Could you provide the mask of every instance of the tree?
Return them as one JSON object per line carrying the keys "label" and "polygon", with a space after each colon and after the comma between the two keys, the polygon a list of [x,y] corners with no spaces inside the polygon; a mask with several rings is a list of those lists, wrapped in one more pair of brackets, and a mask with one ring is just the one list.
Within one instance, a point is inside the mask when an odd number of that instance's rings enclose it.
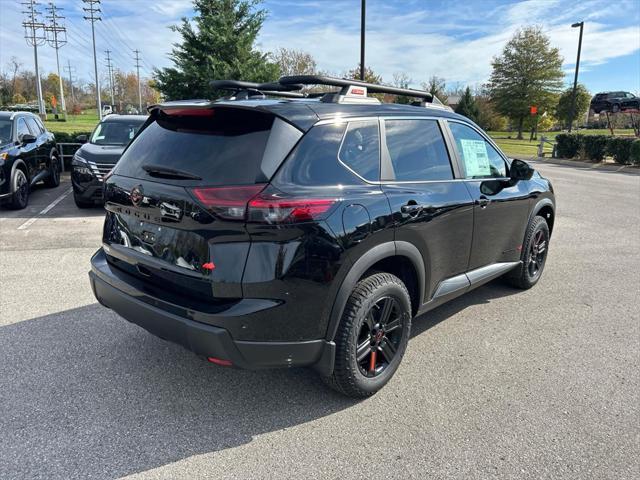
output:
{"label": "tree", "polygon": [[302,75],[312,75],[317,73],[317,65],[315,60],[309,53],[299,50],[281,48],[271,54],[272,58],[279,68],[281,76]]}
{"label": "tree", "polygon": [[478,123],[479,115],[479,110],[477,105],[472,95],[469,87],[467,86],[463,93],[457,106],[454,112],[465,116],[474,122]]}
{"label": "tree", "polygon": [[434,75],[429,78],[427,82],[422,82],[422,88],[430,93],[439,99],[443,104],[447,103],[448,98],[446,94],[446,83],[444,78]]}
{"label": "tree", "polygon": [[[365,75],[364,81],[368,83],[378,84],[382,84],[382,77],[374,72],[370,67],[365,67]],[[346,75],[345,74],[346,78],[360,80],[360,67],[359,65],[353,69],[348,71]]]}
{"label": "tree", "polygon": [[518,126],[518,139],[522,139],[522,132],[525,118],[529,115],[530,106],[537,106],[539,112],[547,109],[553,105],[553,100],[561,88],[564,75],[562,69],[562,59],[557,48],[551,48],[548,37],[542,33],[539,27],[528,27],[516,32],[504,48],[501,56],[495,57],[492,62],[493,69],[488,86],[491,97],[498,111],[512,119]]}
{"label": "tree", "polygon": [[260,0],[194,0],[195,16],[191,19],[183,18],[181,24],[172,26],[172,30],[180,33],[183,41],[175,44],[170,55],[175,67],[154,70],[154,75],[157,87],[167,99],[202,98],[215,98],[223,93],[210,87],[210,81],[216,79],[234,79],[261,82],[277,80],[279,66],[268,61],[268,55],[255,49],[255,42],[266,16],[266,12],[256,8]]}
{"label": "tree", "polygon": [[[555,111],[555,115],[563,125],[568,126],[569,122],[573,91],[572,87],[565,90],[560,96]],[[588,110],[590,106],[591,95],[584,85],[578,83],[576,90],[576,96],[575,111],[571,121],[575,121],[583,116]]]}
{"label": "tree", "polygon": [[[398,88],[402,88],[406,89],[409,88],[409,84],[411,83],[411,79],[406,72],[397,72],[393,74],[393,85]],[[404,104],[410,104],[413,100],[412,98],[405,96],[398,95],[395,99],[395,103]]]}

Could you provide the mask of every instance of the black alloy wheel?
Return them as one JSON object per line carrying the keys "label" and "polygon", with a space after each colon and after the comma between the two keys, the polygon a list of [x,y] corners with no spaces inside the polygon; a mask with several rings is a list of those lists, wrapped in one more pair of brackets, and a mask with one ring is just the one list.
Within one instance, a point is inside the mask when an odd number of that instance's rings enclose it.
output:
{"label": "black alloy wheel", "polygon": [[29,183],[27,177],[23,171],[19,169],[15,171],[15,189],[11,200],[10,207],[14,209],[22,209],[26,207],[28,203],[29,191]]}
{"label": "black alloy wheel", "polygon": [[44,182],[46,187],[53,188],[57,187],[60,183],[60,163],[58,157],[52,156],[50,160],[50,166],[49,175]]}
{"label": "black alloy wheel", "polygon": [[545,218],[539,216],[535,216],[530,223],[527,229],[525,240],[522,246],[521,260],[518,266],[513,270],[505,275],[505,280],[513,286],[523,289],[527,289],[532,287],[538,282],[542,275],[548,253],[550,236],[549,228]]}
{"label": "black alloy wheel", "polygon": [[393,360],[398,350],[402,337],[402,325],[404,316],[397,300],[389,296],[380,298],[370,309],[360,329],[356,347],[356,359],[361,373],[367,377],[374,377],[382,374]]}
{"label": "black alloy wheel", "polygon": [[527,266],[529,274],[532,279],[537,277],[542,271],[546,259],[547,245],[547,238],[544,231],[541,229],[536,232],[531,243],[529,251],[528,264]]}

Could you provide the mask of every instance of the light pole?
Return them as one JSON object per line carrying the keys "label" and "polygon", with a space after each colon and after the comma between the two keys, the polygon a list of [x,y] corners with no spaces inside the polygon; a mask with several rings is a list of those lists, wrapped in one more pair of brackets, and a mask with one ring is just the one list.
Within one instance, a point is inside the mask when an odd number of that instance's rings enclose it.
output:
{"label": "light pole", "polygon": [[365,30],[366,8],[366,0],[361,0],[361,42],[360,49],[360,80],[363,81],[365,80]]}
{"label": "light pole", "polygon": [[577,58],[575,70],[575,74],[573,87],[572,98],[569,120],[568,132],[570,133],[572,130],[572,126],[575,110],[577,87],[577,83],[581,50],[582,39],[583,33],[584,21],[570,25],[574,28],[580,27],[578,49],[577,54]]}

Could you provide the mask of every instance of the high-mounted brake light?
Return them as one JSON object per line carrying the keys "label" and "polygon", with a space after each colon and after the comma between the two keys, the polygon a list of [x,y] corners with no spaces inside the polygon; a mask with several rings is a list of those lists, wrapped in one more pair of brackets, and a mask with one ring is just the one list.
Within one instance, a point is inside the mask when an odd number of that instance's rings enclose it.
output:
{"label": "high-mounted brake light", "polygon": [[169,108],[161,111],[168,116],[197,116],[214,117],[214,110],[210,108]]}
{"label": "high-mounted brake light", "polygon": [[216,215],[223,218],[233,220],[244,220],[246,212],[247,202],[265,188],[265,184],[256,184],[258,185],[242,186],[214,187],[198,187],[191,190],[193,194],[203,206]]}
{"label": "high-mounted brake light", "polygon": [[322,219],[336,201],[335,199],[282,198],[275,195],[268,195],[263,192],[249,201],[248,207],[247,220],[253,222],[274,224],[283,223],[295,223]]}

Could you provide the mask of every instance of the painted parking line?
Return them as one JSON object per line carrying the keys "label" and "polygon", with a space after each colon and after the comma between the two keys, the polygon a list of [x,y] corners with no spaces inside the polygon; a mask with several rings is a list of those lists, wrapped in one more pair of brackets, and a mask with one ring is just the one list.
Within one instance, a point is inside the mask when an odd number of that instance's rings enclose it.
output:
{"label": "painted parking line", "polygon": [[36,215],[26,221],[17,228],[18,230],[22,230],[26,229],[34,223],[35,223],[38,218],[43,215],[47,213],[59,203],[68,195],[74,190],[70,188],[48,205]]}

